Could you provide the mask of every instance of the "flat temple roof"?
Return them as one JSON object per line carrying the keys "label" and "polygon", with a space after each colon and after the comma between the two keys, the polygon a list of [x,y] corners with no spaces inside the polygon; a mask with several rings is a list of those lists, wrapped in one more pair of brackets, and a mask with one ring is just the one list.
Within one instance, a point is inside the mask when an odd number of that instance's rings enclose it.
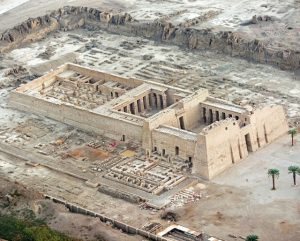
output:
{"label": "flat temple roof", "polygon": [[186,140],[195,141],[197,140],[197,134],[189,131],[184,130],[170,126],[162,125],[155,129],[155,130],[162,133],[168,134],[179,137]]}
{"label": "flat temple roof", "polygon": [[215,107],[226,110],[242,114],[243,113],[247,111],[245,108],[237,106],[237,105],[230,104],[225,102],[223,103],[210,101],[208,100],[204,101],[201,103],[209,106]]}

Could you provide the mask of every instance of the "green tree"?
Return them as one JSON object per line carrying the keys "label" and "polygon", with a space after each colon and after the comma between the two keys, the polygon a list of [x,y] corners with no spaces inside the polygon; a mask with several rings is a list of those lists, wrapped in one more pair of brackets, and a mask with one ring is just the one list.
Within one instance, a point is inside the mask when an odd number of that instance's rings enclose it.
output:
{"label": "green tree", "polygon": [[50,229],[49,227],[39,221],[34,220],[32,221],[28,220],[18,219],[12,216],[4,216],[0,214],[0,239],[3,238],[7,240],[14,241],[78,241],[80,240],[73,239],[66,236],[65,235]]}
{"label": "green tree", "polygon": [[35,227],[31,227],[27,228],[24,230],[28,236],[33,237],[35,241],[72,241],[71,239],[55,231],[51,230],[46,226],[39,226],[41,227],[33,226]]}
{"label": "green tree", "polygon": [[252,234],[250,236],[249,234],[246,238],[246,241],[256,241],[260,238],[256,235]]}
{"label": "green tree", "polygon": [[299,166],[289,166],[288,169],[289,173],[292,173],[293,175],[294,186],[295,184],[296,186],[296,174],[298,174],[299,176],[300,170]]}
{"label": "green tree", "polygon": [[297,132],[296,128],[293,128],[291,129],[287,132],[291,135],[292,141],[292,146],[294,146],[294,137],[297,133]]}
{"label": "green tree", "polygon": [[269,169],[268,172],[268,176],[271,176],[272,177],[272,181],[273,185],[272,190],[276,190],[275,185],[275,177],[279,178],[279,175],[280,173],[278,169],[272,168],[273,169]]}

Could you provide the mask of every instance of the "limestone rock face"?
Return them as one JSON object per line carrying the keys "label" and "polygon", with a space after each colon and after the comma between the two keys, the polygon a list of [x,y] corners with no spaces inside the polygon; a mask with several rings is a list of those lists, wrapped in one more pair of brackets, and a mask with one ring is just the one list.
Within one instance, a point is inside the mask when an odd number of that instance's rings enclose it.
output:
{"label": "limestone rock face", "polygon": [[78,7],[66,6],[41,17],[31,18],[20,24],[11,29],[9,29],[1,34],[0,32],[0,53],[16,48],[21,45],[29,42],[36,41],[46,36],[46,35],[59,29],[65,31],[72,30],[78,28],[84,27],[87,22],[102,22],[108,24],[119,25],[123,25],[133,20],[131,16],[127,13],[123,14],[115,14],[106,12],[102,12],[98,9],[83,7]]}
{"label": "limestone rock face", "polygon": [[13,28],[6,31],[0,35],[0,41],[6,41],[11,43],[12,42],[16,41],[20,38],[25,36],[31,32],[39,30],[45,26],[50,27],[53,25],[57,24],[57,20],[53,18],[52,19],[49,15],[45,15],[45,16],[32,19],[32,18],[29,19],[17,26]]}
{"label": "limestone rock face", "polygon": [[[0,53],[17,47],[25,43],[36,41],[44,37],[48,34],[59,29],[63,31],[67,31],[79,28],[102,29],[115,33],[130,36],[138,36],[177,45],[188,49],[211,50],[257,62],[274,65],[283,69],[296,70],[300,68],[300,53],[295,50],[271,47],[264,42],[256,39],[247,39],[234,32],[228,31],[214,31],[211,29],[196,29],[191,27],[195,21],[201,21],[200,18],[184,24],[175,26],[169,22],[156,20],[151,22],[140,22],[134,19],[127,13],[102,12],[94,8],[66,6],[50,13],[49,15],[27,20],[19,25],[0,34]],[[251,24],[263,21],[273,21],[273,18],[268,16],[253,16]],[[207,19],[217,13],[212,12],[207,16],[202,16]]]}
{"label": "limestone rock face", "polygon": [[48,15],[36,18],[31,18],[20,24],[11,29],[6,30],[4,33],[0,34],[0,53],[6,51],[16,48],[22,44],[39,40],[49,33],[54,31],[59,28],[59,22],[54,18]]}
{"label": "limestone rock face", "polygon": [[209,29],[198,29],[175,27],[171,24],[167,23],[162,25],[162,41],[168,42],[191,49],[208,49],[213,50],[234,56],[241,57],[256,62],[274,65],[286,70],[295,70],[300,68],[300,53],[291,49],[278,49],[270,47],[264,42],[256,39],[245,39],[238,34],[230,31],[222,31],[216,32]]}

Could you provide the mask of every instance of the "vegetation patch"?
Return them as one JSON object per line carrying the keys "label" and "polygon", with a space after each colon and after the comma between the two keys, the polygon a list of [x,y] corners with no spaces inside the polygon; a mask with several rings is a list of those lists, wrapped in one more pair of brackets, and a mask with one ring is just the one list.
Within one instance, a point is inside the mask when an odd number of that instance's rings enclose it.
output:
{"label": "vegetation patch", "polygon": [[31,221],[28,220],[18,219],[12,216],[2,215],[0,217],[0,238],[2,238],[11,241],[80,241],[68,237],[58,232],[51,230],[49,227],[39,220],[35,220]]}

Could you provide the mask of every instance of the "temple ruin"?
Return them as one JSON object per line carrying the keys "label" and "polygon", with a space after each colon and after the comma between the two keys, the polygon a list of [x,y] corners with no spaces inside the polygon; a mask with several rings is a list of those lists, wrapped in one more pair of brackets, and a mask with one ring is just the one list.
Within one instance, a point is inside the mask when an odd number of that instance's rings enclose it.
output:
{"label": "temple ruin", "polygon": [[[283,108],[279,106],[269,106],[261,108],[248,106],[241,106],[210,96],[206,89],[200,89],[194,92],[184,89],[174,87],[152,81],[121,77],[73,64],[68,63],[45,75],[17,88],[10,94],[10,105],[18,109],[51,118],[87,131],[95,132],[120,141],[134,140],[140,142],[145,154],[146,159],[151,156],[162,161],[176,165],[185,170],[190,170],[194,174],[209,180],[236,163],[247,157],[249,153],[255,151],[271,142],[288,131],[288,127]],[[122,165],[128,166],[127,170],[139,168],[150,177],[145,180],[136,180],[138,186],[142,186],[153,192],[161,182],[168,185],[173,185],[184,177],[178,174],[173,174],[166,179],[168,168],[160,168],[158,173],[150,162],[134,159],[129,162],[125,160]],[[106,174],[109,179],[118,178],[119,170],[113,168]],[[127,173],[126,181],[136,173]],[[139,185],[143,181],[143,185]]]}

